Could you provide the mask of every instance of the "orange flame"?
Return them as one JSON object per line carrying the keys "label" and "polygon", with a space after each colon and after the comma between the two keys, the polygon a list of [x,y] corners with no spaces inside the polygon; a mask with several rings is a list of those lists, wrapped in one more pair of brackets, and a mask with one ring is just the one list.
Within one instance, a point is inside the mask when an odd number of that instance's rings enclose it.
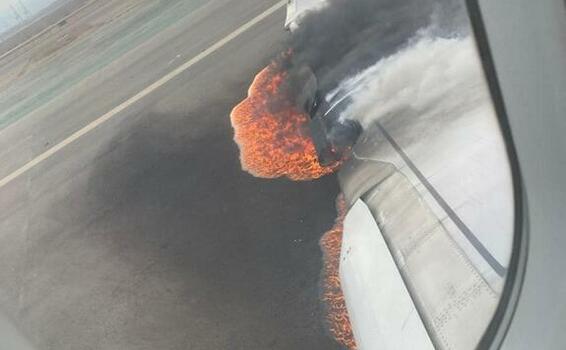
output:
{"label": "orange flame", "polygon": [[321,237],[320,244],[324,256],[323,275],[323,284],[322,299],[326,306],[327,313],[326,320],[329,330],[336,340],[342,345],[351,350],[357,349],[344,297],[341,286],[339,271],[340,256],[342,244],[343,228],[343,224],[346,213],[346,205],[343,195],[338,197],[336,204],[338,215],[334,226]]}
{"label": "orange flame", "polygon": [[242,169],[257,177],[268,178],[276,178],[285,176],[292,180],[309,180],[318,178],[335,171],[339,164],[328,167],[321,166],[318,161],[314,145],[308,134],[308,126],[309,116],[295,107],[283,90],[283,84],[287,76],[275,61],[258,73],[248,91],[248,97],[232,110],[231,119],[235,134],[234,138],[239,147]]}
{"label": "orange flame", "polygon": [[[256,76],[248,91],[248,97],[233,109],[230,117],[235,134],[234,139],[239,147],[242,169],[257,177],[274,178],[285,176],[292,180],[309,180],[319,178],[335,171],[339,167],[340,161],[328,167],[322,167],[318,161],[314,145],[308,134],[308,126],[309,116],[300,110],[293,104],[284,90],[284,83],[288,76],[275,61]],[[342,239],[343,223],[346,206],[343,197],[338,197],[337,208],[339,214],[334,227],[323,236],[320,242],[324,257],[322,298],[327,310],[326,320],[329,330],[337,342],[351,350],[355,350],[356,346],[342,290],[338,271]]]}

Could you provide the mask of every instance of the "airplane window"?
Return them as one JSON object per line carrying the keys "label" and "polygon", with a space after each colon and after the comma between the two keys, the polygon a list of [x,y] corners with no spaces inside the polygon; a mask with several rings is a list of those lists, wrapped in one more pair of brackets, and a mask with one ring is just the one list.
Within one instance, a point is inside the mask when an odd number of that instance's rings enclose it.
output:
{"label": "airplane window", "polygon": [[511,266],[515,204],[511,165],[463,0],[4,0],[0,2],[0,348],[76,350],[99,349],[217,349],[274,350],[475,349],[498,307]]}

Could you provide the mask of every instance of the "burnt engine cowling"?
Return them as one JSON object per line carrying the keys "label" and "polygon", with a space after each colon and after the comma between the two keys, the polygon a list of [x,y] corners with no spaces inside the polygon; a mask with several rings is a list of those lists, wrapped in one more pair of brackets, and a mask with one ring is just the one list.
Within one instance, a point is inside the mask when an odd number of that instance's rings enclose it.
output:
{"label": "burnt engine cowling", "polygon": [[345,159],[360,136],[363,130],[359,122],[349,119],[340,120],[339,118],[317,113],[311,120],[309,127],[312,139],[316,149],[319,163],[324,166],[330,166]]}
{"label": "burnt engine cowling", "polygon": [[321,97],[318,91],[317,79],[311,69],[307,65],[291,68],[291,79],[289,79],[289,90],[293,92],[294,96],[293,98],[296,105],[307,113],[311,118],[309,126],[310,134],[316,149],[319,163],[324,166],[331,166],[344,159],[362,133],[362,128],[358,121],[350,119],[341,119],[340,115],[350,102],[349,98],[339,98],[331,104]]}

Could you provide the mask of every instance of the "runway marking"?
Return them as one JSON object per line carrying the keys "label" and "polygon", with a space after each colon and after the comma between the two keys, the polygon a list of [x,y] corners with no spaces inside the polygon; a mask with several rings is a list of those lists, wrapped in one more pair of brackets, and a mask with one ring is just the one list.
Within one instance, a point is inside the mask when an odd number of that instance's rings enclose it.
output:
{"label": "runway marking", "polygon": [[151,93],[191,67],[216,51],[263,20],[271,15],[284,6],[288,0],[282,0],[271,7],[214,44],[191,59],[175,69],[111,110],[69,136],[43,153],[39,155],[4,178],[0,180],[0,189],[39,164],[88,133]]}

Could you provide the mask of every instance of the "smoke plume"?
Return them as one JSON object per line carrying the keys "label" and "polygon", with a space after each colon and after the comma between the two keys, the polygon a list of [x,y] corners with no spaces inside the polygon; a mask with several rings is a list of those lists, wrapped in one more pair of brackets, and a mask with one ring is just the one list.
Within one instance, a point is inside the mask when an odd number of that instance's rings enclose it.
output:
{"label": "smoke plume", "polygon": [[363,127],[367,127],[374,121],[390,115],[401,115],[410,111],[419,115],[422,120],[438,118],[441,114],[451,118],[456,115],[465,116],[480,109],[489,111],[491,104],[472,36],[457,38],[440,38],[427,35],[414,40],[411,45],[395,54],[385,58],[357,75],[343,81],[338,88],[338,94],[348,93],[351,101],[341,114],[341,118],[354,118],[361,123]]}
{"label": "smoke plume", "polygon": [[426,28],[438,35],[449,35],[467,30],[467,23],[464,8],[463,0],[327,0],[328,5],[317,11],[307,14],[301,21],[299,26],[292,34],[287,45],[293,54],[291,72],[294,67],[310,66],[318,79],[319,92],[324,95],[337,86],[343,79],[360,71],[377,62],[380,58],[391,55],[401,49],[420,30]]}

